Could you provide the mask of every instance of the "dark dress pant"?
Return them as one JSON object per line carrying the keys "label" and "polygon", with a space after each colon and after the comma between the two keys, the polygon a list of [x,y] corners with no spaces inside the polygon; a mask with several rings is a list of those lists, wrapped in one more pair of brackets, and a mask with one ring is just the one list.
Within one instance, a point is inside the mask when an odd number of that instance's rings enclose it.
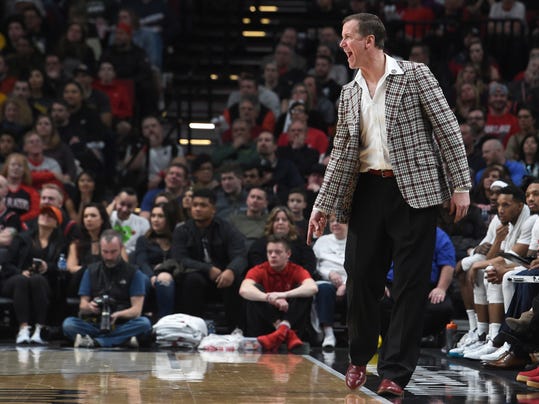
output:
{"label": "dark dress pant", "polygon": [[354,196],[346,246],[345,267],[348,274],[347,287],[348,311],[347,319],[351,362],[356,365],[365,365],[377,351],[377,344],[381,326],[380,306],[390,262],[394,261],[394,278],[392,292],[394,302],[387,334],[379,354],[378,373],[383,378],[388,378],[403,386],[407,384],[416,366],[419,355],[425,306],[430,284],[431,263],[434,251],[437,213],[436,207],[417,209],[410,207],[404,200],[398,188],[395,178],[384,178],[371,174],[360,174]]}

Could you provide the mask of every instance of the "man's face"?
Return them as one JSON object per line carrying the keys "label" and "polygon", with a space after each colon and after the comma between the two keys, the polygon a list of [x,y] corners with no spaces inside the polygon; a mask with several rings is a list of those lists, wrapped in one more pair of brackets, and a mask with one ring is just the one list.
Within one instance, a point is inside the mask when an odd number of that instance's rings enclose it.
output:
{"label": "man's face", "polygon": [[167,172],[164,180],[166,188],[169,189],[174,190],[182,188],[185,184],[186,180],[186,176],[184,170],[179,167],[171,166]]}
{"label": "man's face", "polygon": [[51,108],[51,118],[53,119],[54,123],[58,125],[62,125],[68,122],[69,120],[69,112],[67,108],[62,104],[57,103],[53,103],[52,107]]}
{"label": "man's face", "polygon": [[474,141],[474,138],[470,126],[466,124],[460,124],[460,129],[462,137],[463,142],[465,146],[469,146],[473,145]]}
{"label": "man's face", "polygon": [[232,126],[232,138],[235,139],[243,139],[247,142],[250,138],[249,125],[244,121],[235,121]]}
{"label": "man's face", "polygon": [[100,242],[101,257],[106,267],[111,268],[117,265],[121,260],[121,243],[119,239],[115,237],[109,242],[103,239]]}
{"label": "man's face", "polygon": [[201,223],[206,223],[212,220],[215,215],[215,207],[208,198],[197,196],[193,198],[191,208],[191,215],[194,221]]}
{"label": "man's face", "polygon": [[302,121],[294,121],[290,126],[288,130],[288,134],[290,142],[294,148],[298,148],[302,147],[305,143],[306,131],[306,127]]}
{"label": "man's face", "polygon": [[121,29],[117,29],[115,32],[115,36],[114,41],[115,45],[121,48],[126,47],[130,44],[131,38],[125,31]]}
{"label": "man's face", "polygon": [[482,150],[482,156],[487,166],[491,164],[498,163],[500,163],[500,157],[499,149],[495,146],[497,146],[494,142],[490,141],[486,141],[483,145]]}
{"label": "man's face", "polygon": [[38,134],[34,134],[32,135],[27,137],[24,144],[24,151],[29,154],[35,154],[42,153],[43,151],[43,143],[41,138]]}
{"label": "man's face", "polygon": [[247,94],[256,95],[257,93],[257,86],[255,82],[251,80],[241,80],[239,86],[239,90],[241,95],[249,95]]}
{"label": "man's face", "polygon": [[497,198],[498,206],[498,215],[501,223],[505,225],[511,223],[515,223],[523,207],[523,203],[517,201],[513,199],[513,195],[501,194]]}
{"label": "man's face", "polygon": [[485,120],[483,112],[478,110],[472,110],[468,115],[466,119],[466,123],[467,123],[478,133],[482,131],[485,125]]}
{"label": "man's face", "polygon": [[40,206],[47,205],[51,205],[60,208],[62,207],[63,200],[62,196],[57,190],[49,188],[43,188],[41,192],[40,199]]}
{"label": "man's face", "polygon": [[315,72],[316,76],[322,78],[322,79],[326,79],[330,73],[331,65],[327,59],[323,58],[317,58],[315,62]]}
{"label": "man's face", "polygon": [[284,45],[278,45],[275,51],[274,59],[277,64],[278,67],[288,67],[290,64],[292,60],[292,51],[288,46]]}
{"label": "man's face", "polygon": [[246,170],[245,169],[243,176],[243,182],[246,188],[247,187],[257,186],[260,184],[261,178],[258,169],[254,168]]}
{"label": "man's face", "polygon": [[102,62],[99,68],[98,75],[98,76],[102,81],[106,83],[110,83],[115,77],[115,72],[114,68],[112,64],[107,62]]}
{"label": "man's face", "polygon": [[144,137],[148,139],[151,147],[156,147],[162,144],[163,140],[163,128],[160,122],[155,118],[151,117],[144,120],[142,124],[142,133]]}
{"label": "man's face", "polygon": [[278,78],[278,72],[277,65],[273,63],[269,63],[265,66],[264,71],[264,76],[265,80],[272,82],[277,80]]}
{"label": "man's face", "polygon": [[262,156],[267,156],[273,154],[276,148],[274,138],[272,133],[266,132],[262,132],[257,139],[257,152]]}
{"label": "man's face", "polygon": [[267,207],[267,197],[265,192],[260,189],[254,188],[250,190],[250,191],[247,197],[246,203],[248,211],[255,213],[262,213]]}
{"label": "man's face", "polygon": [[19,97],[24,99],[28,99],[30,95],[30,91],[29,84],[27,81],[16,81],[13,88],[12,94],[17,97]]}
{"label": "man's face", "polygon": [[491,95],[489,95],[488,102],[490,107],[494,110],[498,112],[499,112],[503,111],[506,107],[508,99],[507,94],[506,95],[503,91],[497,90]]}
{"label": "man's face", "polygon": [[278,271],[283,270],[286,266],[288,262],[291,253],[289,249],[288,251],[282,243],[269,242],[267,245],[267,255],[268,261],[270,265],[273,269]]}
{"label": "man's face", "polygon": [[222,187],[225,194],[238,194],[241,190],[242,186],[242,182],[241,178],[237,177],[234,172],[226,172],[221,174],[221,178],[220,182]]}
{"label": "man's face", "polygon": [[10,135],[4,134],[0,134],[0,155],[6,156],[11,153],[15,150],[15,139]]}
{"label": "man's face", "polygon": [[134,211],[137,206],[137,195],[130,195],[125,192],[121,192],[117,197],[116,206],[117,214],[119,219],[123,221],[128,219]]}
{"label": "man's face", "polygon": [[529,131],[533,130],[535,123],[535,121],[530,111],[526,109],[520,109],[517,115],[519,126],[522,132],[523,131]]}
{"label": "man's face", "polygon": [[358,21],[350,20],[343,25],[342,32],[342,39],[340,43],[340,46],[347,56],[347,60],[350,68],[355,69],[360,68],[364,61],[366,52],[366,38],[360,36],[358,29]]}
{"label": "man's face", "polygon": [[306,203],[305,199],[303,195],[299,193],[290,193],[288,197],[287,205],[290,210],[295,214],[303,214],[303,210],[306,208]]}
{"label": "man's face", "polygon": [[535,183],[531,183],[528,187],[526,191],[526,202],[530,210],[531,214],[535,214],[539,213],[539,184]]}
{"label": "man's face", "polygon": [[239,106],[239,117],[251,123],[255,121],[256,117],[256,109],[254,105],[249,101],[242,101]]}
{"label": "man's face", "polygon": [[62,65],[60,59],[55,55],[49,55],[46,57],[45,66],[45,70],[48,77],[52,79],[57,79],[60,77],[62,69]]}

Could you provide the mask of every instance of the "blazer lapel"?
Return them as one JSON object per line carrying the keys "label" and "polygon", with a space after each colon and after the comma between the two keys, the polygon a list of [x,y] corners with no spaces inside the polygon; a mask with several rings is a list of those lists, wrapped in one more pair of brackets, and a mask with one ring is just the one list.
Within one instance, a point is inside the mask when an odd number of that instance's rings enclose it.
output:
{"label": "blazer lapel", "polygon": [[385,111],[386,115],[386,127],[388,140],[390,138],[395,125],[401,104],[402,97],[406,88],[407,77],[403,74],[392,74],[387,77],[386,98],[386,107]]}

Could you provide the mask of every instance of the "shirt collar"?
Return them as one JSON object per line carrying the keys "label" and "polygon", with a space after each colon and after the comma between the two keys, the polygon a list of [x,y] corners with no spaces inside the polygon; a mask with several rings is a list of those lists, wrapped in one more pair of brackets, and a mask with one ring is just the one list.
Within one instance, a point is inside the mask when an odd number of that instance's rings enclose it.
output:
{"label": "shirt collar", "polygon": [[[396,75],[400,75],[404,74],[404,72],[397,62],[397,60],[386,54],[385,53],[386,60],[384,77],[388,77],[387,76],[392,74]],[[358,69],[357,73],[354,80],[359,84],[360,84],[363,79],[363,77],[361,73],[361,69]]]}

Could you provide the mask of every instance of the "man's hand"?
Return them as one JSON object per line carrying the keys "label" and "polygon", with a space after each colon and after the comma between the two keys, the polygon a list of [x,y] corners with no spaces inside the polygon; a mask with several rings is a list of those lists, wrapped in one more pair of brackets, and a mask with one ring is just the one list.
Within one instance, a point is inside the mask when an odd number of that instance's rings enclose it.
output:
{"label": "man's hand", "polygon": [[235,278],[234,273],[231,269],[226,269],[216,278],[215,282],[216,281],[217,288],[225,288],[231,286]]}
{"label": "man's hand", "polygon": [[432,304],[436,304],[441,303],[445,299],[446,293],[447,292],[440,288],[434,288],[429,294],[428,298]]}
{"label": "man's hand", "polygon": [[503,224],[496,228],[496,233],[495,237],[499,240],[505,240],[505,239],[509,232],[509,225],[507,224],[503,225]]}
{"label": "man's hand", "polygon": [[278,308],[279,311],[286,312],[288,311],[289,306],[288,302],[284,299],[280,298],[282,299],[277,299],[273,304],[274,306]]}
{"label": "man's hand", "polygon": [[212,266],[211,270],[210,268],[209,274],[208,274],[211,281],[216,281],[217,278],[221,275],[222,271],[218,268],[214,266]]}
{"label": "man's hand", "polygon": [[307,241],[307,245],[311,245],[313,237],[317,238],[321,236],[323,233],[327,223],[326,215],[322,212],[317,210],[313,210],[310,217],[308,226]]}
{"label": "man's hand", "polygon": [[455,223],[459,221],[466,216],[469,208],[470,202],[469,192],[454,192],[451,199],[450,204],[450,214],[455,216],[454,221]]}

